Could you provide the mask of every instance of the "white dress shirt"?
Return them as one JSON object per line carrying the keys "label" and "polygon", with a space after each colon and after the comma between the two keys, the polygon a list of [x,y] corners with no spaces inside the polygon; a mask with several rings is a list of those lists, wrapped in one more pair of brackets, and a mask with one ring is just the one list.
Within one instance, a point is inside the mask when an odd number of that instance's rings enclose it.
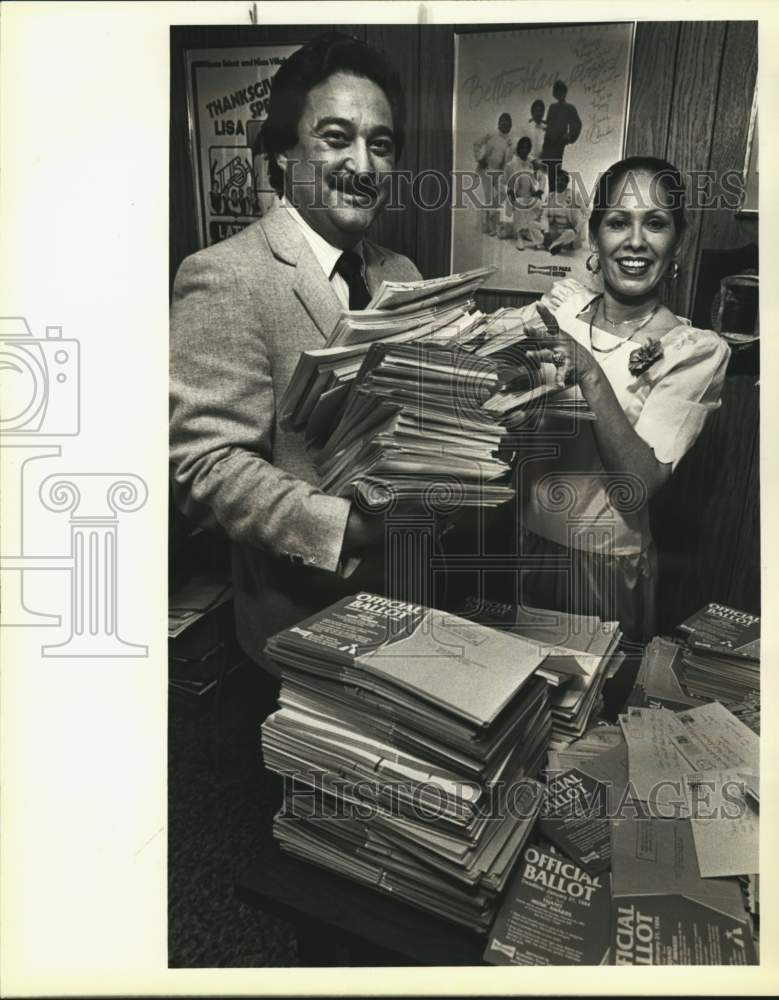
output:
{"label": "white dress shirt", "polygon": [[[282,197],[281,203],[300,228],[302,232],[345,310],[349,308],[349,288],[345,279],[334,270],[337,263],[341,256],[343,251],[332,245],[306,222],[294,206]],[[362,259],[362,244],[360,243],[353,249]]]}

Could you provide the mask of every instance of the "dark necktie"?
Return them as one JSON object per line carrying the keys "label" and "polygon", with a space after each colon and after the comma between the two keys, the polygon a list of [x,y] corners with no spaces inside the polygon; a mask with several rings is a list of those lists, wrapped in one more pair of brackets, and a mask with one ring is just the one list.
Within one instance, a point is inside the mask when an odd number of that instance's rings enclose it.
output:
{"label": "dark necktie", "polygon": [[364,309],[371,299],[362,272],[362,258],[355,251],[344,251],[333,269],[347,282],[349,290],[349,309],[354,310]]}

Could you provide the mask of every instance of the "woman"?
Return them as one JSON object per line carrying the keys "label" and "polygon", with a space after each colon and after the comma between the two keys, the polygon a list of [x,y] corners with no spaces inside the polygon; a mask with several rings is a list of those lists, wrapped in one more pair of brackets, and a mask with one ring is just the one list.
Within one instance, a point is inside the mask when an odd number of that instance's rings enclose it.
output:
{"label": "woman", "polygon": [[661,303],[663,280],[675,277],[680,265],[685,220],[683,179],[674,166],[653,158],[635,157],[615,163],[600,179],[589,221],[590,255],[587,268],[603,278],[601,294],[570,279],[559,282],[533,307],[543,324],[538,351],[528,352],[538,361],[555,362],[579,390],[595,419],[578,423],[573,434],[557,417],[545,420],[544,430],[551,435],[549,457],[527,463],[523,486],[522,556],[526,566],[544,567],[529,578],[522,597],[527,604],[621,620],[625,639],[643,643],[653,635],[657,561],[649,524],[648,500],[664,484],[699,434],[709,412],[718,407],[730,351],[715,332],[693,328]]}

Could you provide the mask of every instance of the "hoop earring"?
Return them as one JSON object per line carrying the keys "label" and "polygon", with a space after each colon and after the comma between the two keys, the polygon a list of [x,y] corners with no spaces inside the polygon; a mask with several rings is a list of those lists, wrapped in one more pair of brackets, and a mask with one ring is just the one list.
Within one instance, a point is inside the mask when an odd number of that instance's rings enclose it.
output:
{"label": "hoop earring", "polygon": [[674,260],[668,273],[668,277],[670,281],[676,281],[679,276],[680,270],[678,262]]}
{"label": "hoop earring", "polygon": [[599,273],[600,269],[600,264],[598,252],[594,252],[590,254],[585,263],[586,268],[590,273],[595,274]]}

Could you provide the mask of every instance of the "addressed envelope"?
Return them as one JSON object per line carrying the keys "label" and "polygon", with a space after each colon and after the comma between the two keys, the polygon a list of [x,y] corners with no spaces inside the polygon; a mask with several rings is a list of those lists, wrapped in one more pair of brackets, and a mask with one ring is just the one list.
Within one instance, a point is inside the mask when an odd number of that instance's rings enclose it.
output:
{"label": "addressed envelope", "polygon": [[716,702],[676,713],[676,717],[683,729],[671,735],[674,744],[696,771],[722,770],[736,768],[759,774],[759,737],[720,703]]}
{"label": "addressed envelope", "polygon": [[709,877],[759,874],[759,815],[747,796],[748,779],[755,776],[744,776],[736,769],[714,772],[701,772],[685,775],[685,782],[690,810],[690,822],[701,876]]}
{"label": "addressed envelope", "polygon": [[684,736],[685,730],[674,713],[666,709],[650,709],[630,708],[627,717],[622,717],[621,722],[628,749],[629,779],[637,797],[642,801],[656,802],[660,799],[677,802],[683,796],[683,775],[690,771],[690,765],[679,752],[674,742],[674,736]]}

